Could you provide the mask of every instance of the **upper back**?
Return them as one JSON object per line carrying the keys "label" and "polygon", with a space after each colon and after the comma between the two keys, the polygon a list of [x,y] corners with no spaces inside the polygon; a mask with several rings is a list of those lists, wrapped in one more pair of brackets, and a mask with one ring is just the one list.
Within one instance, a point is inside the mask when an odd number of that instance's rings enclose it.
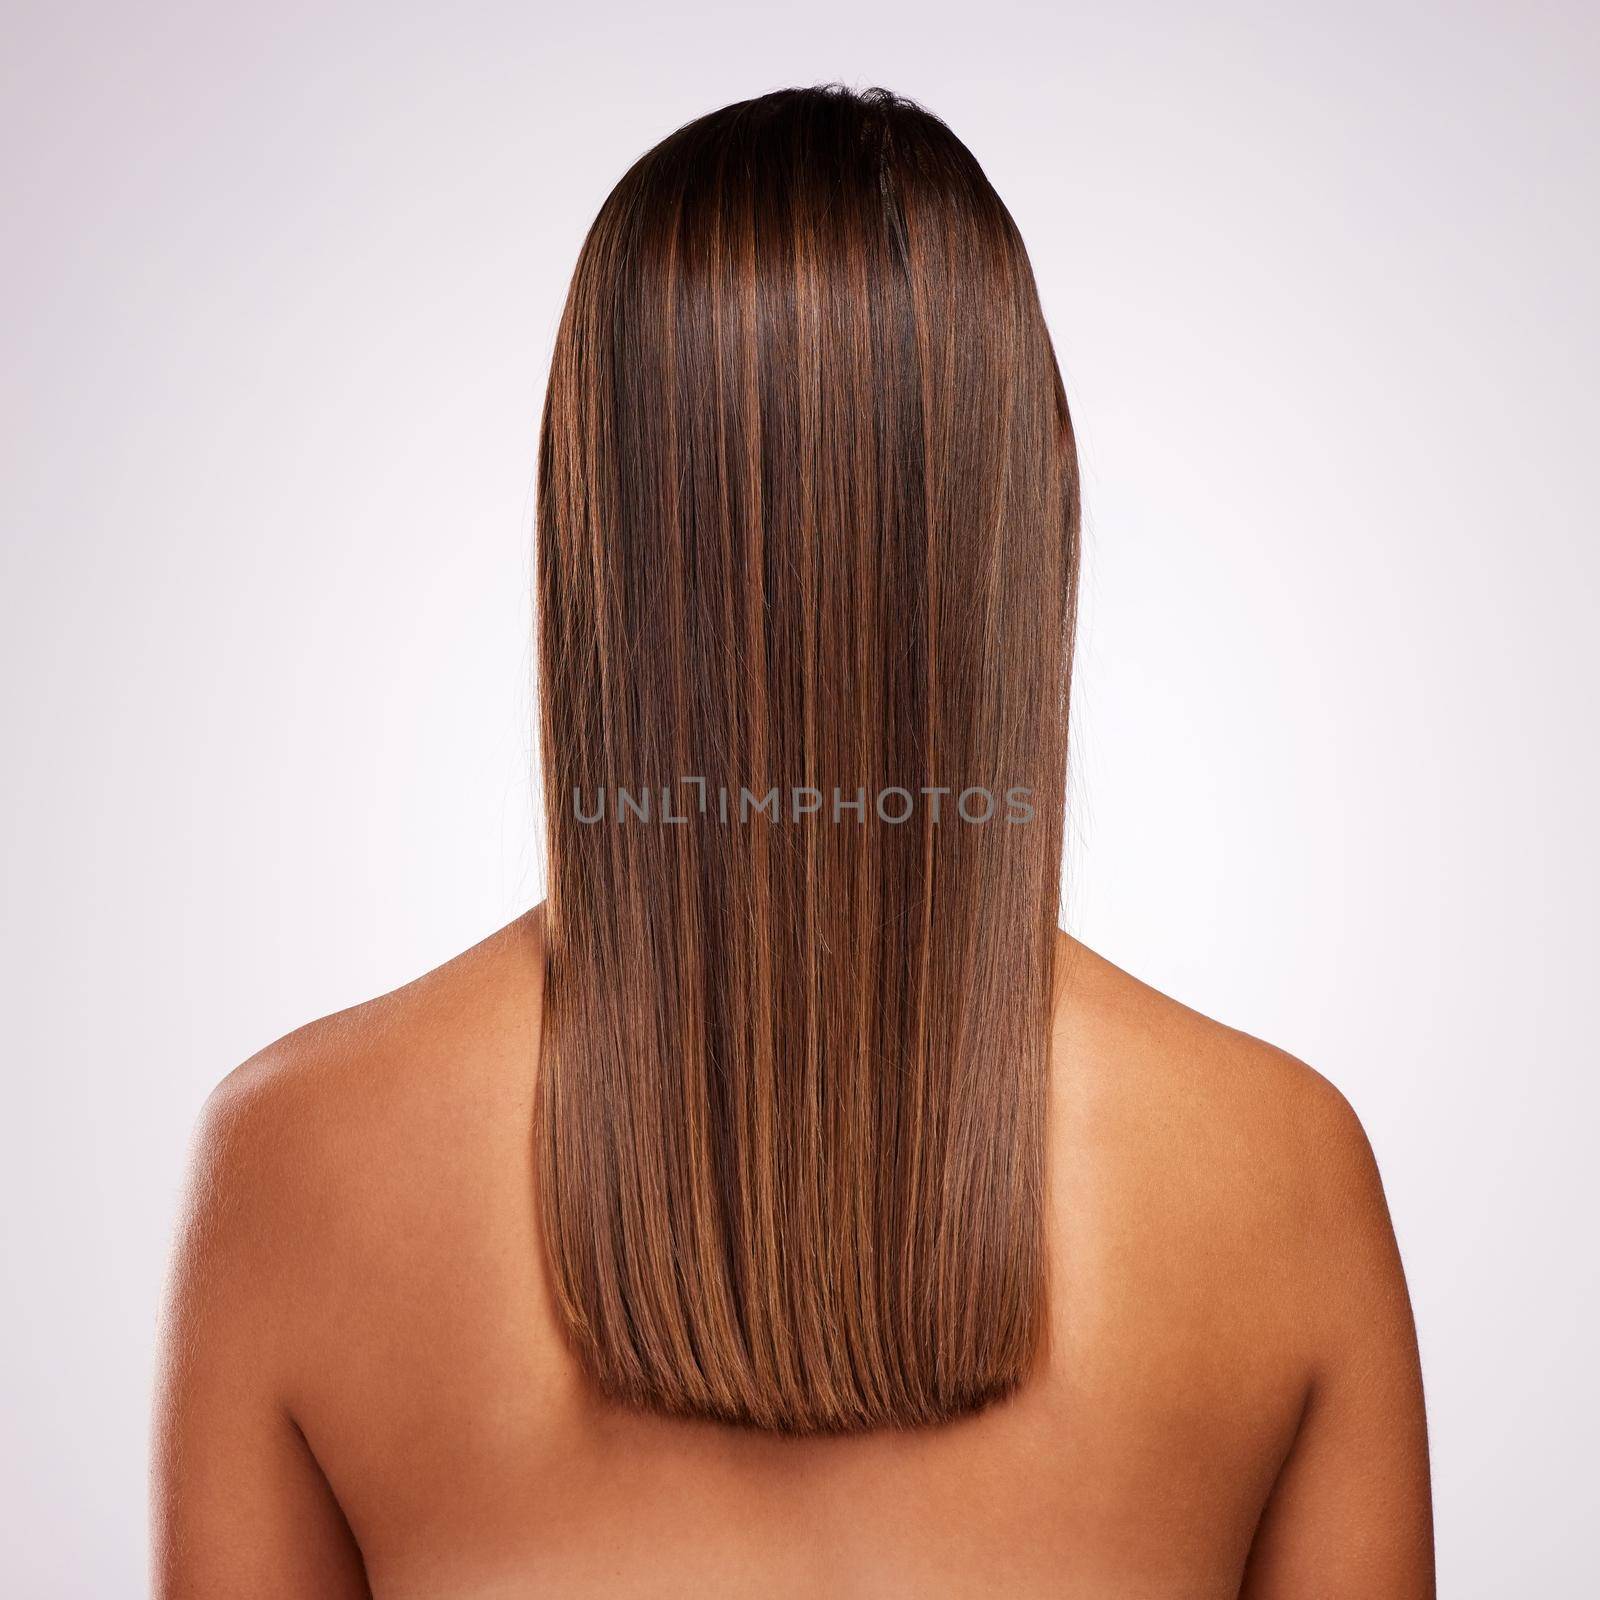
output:
{"label": "upper back", "polygon": [[[543,959],[537,911],[407,989],[299,1031],[236,1073],[212,1101],[178,1295],[164,1438],[168,1454],[212,1448],[199,1420],[244,1369],[294,1431],[316,1484],[282,1491],[328,1539],[323,1592],[408,1596],[572,1595],[1237,1594],[1255,1541],[1254,1593],[1294,1582],[1301,1479],[1318,1470],[1312,1418],[1372,1338],[1374,1293],[1393,1302],[1398,1275],[1375,1173],[1358,1125],[1338,1094],[1300,1062],[1169,1001],[1062,936],[1048,1147],[1049,1331],[1035,1374],[1012,1399],[940,1428],[805,1440],[627,1412],[596,1394],[567,1347],[546,1280],[531,1143]],[[1410,1511],[1410,1571],[1425,1565],[1424,1509]],[[163,1550],[193,1542],[175,1505]],[[1320,1593],[1345,1593],[1325,1559]]]}

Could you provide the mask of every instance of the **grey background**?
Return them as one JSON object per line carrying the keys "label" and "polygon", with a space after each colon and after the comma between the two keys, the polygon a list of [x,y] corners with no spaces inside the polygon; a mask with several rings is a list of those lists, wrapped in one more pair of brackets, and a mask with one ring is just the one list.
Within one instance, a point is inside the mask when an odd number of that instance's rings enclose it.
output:
{"label": "grey background", "polygon": [[154,1317],[191,1124],[211,1083],[286,1029],[410,979],[515,915],[541,893],[531,800],[528,557],[534,431],[551,336],[580,236],[608,187],[640,150],[695,113],[790,82],[886,83],[943,114],[983,160],[1029,240],[1083,441],[1090,526],[1067,903],[1073,931],[1147,980],[1318,1065],[1361,1111],[1383,1165],[1416,1299],[1432,1412],[1443,1593],[1577,1595],[1592,1574],[1596,883],[1595,210],[1594,11],[1573,5],[1315,5],[649,6],[25,4],[8,18],[3,91],[3,585],[5,850],[1,1587],[24,1596],[134,1595],[143,1586],[145,1437]]}

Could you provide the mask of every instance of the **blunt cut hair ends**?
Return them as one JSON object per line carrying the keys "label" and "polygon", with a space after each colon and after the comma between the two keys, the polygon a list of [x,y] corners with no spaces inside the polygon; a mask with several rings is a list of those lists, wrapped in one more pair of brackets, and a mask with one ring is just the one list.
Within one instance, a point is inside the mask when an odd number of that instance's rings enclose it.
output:
{"label": "blunt cut hair ends", "polygon": [[[939,119],[888,91],[778,91],[686,125],[639,159],[606,200],[582,247],[556,342],[541,435],[537,515],[542,751],[550,846],[545,1019],[535,1128],[542,1225],[559,1312],[579,1360],[602,1393],[637,1408],[799,1435],[933,1424],[985,1406],[1025,1379],[1045,1331],[1044,1136],[1079,526],[1076,456],[1063,388],[1019,231],[972,155]],[[999,802],[983,822],[956,808],[971,788]],[[651,802],[586,817],[622,789]]]}

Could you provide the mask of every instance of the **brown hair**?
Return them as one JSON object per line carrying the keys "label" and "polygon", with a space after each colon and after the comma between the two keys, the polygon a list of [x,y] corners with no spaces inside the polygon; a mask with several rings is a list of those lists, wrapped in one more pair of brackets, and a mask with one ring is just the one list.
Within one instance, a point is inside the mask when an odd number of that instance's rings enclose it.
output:
{"label": "brown hair", "polygon": [[537,510],[543,763],[549,832],[548,969],[536,1132],[543,1226],[557,1302],[577,1354],[604,1394],[642,1408],[800,1434],[928,1424],[983,1406],[1026,1375],[1043,1327],[1043,1141],[1078,535],[1077,465],[1065,397],[1020,234],[974,158],[940,120],[887,91],[783,90],[711,113],[643,155],[607,198],[582,248],[557,338],[542,429]]}

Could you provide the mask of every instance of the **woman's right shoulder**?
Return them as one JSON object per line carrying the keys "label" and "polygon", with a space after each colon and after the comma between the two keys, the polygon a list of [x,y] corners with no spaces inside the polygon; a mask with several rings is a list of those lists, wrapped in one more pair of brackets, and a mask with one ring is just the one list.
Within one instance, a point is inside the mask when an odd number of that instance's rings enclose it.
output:
{"label": "woman's right shoulder", "polygon": [[1420,1365],[1407,1287],[1376,1161],[1361,1122],[1340,1090],[1296,1056],[1184,1007],[1079,945],[1064,941],[1056,1022],[1051,1133],[1052,1230],[1059,1270],[1053,1274],[1068,1394],[1106,1396],[1116,1436],[1156,1438],[1166,1459],[1189,1460],[1202,1477],[1220,1460],[1265,1499],[1246,1509],[1256,1533],[1241,1593],[1255,1600],[1307,1594],[1433,1594],[1427,1436]]}
{"label": "woman's right shoulder", "polygon": [[1054,1028],[1057,1088],[1068,1104],[1166,1128],[1173,1141],[1226,1163],[1230,1153],[1261,1164],[1260,1178],[1295,1181],[1331,1176],[1336,1190],[1367,1174],[1373,1156],[1360,1120],[1346,1097],[1326,1076],[1286,1050],[1206,1016],[1146,984],[1063,932],[1059,939],[1060,978]]}
{"label": "woman's right shoulder", "polygon": [[1405,1294],[1387,1206],[1371,1144],[1355,1109],[1330,1080],[1291,1053],[1187,1008],[1063,934],[1054,1044],[1052,1133],[1067,1201],[1090,1203],[1115,1195],[1120,1238],[1155,1259],[1153,1272],[1206,1300],[1209,1314],[1276,1335],[1283,1359],[1304,1369],[1308,1381],[1331,1358],[1372,1293]]}
{"label": "woman's right shoulder", "polygon": [[1176,1429],[1166,1448],[1196,1455],[1232,1439],[1265,1495],[1241,1593],[1255,1600],[1306,1594],[1433,1594],[1428,1448],[1420,1363],[1407,1286],[1376,1161],[1359,1117],[1335,1085],[1295,1056],[1180,1005],[1078,945],[1066,944],[1055,1037],[1052,1191],[1065,1271],[1057,1275],[1071,1352],[1128,1407],[1143,1407]]}

